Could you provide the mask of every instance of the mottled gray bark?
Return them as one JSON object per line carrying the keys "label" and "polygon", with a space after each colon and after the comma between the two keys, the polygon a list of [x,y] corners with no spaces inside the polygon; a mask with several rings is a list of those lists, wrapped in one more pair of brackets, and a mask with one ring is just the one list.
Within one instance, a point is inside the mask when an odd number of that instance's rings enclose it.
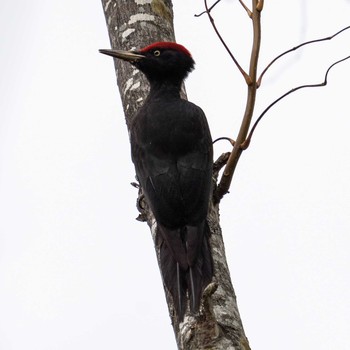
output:
{"label": "mottled gray bark", "polygon": [[[250,349],[243,329],[227,264],[221,230],[219,223],[219,204],[211,203],[208,215],[208,220],[211,232],[210,242],[214,263],[214,280],[205,291],[199,315],[194,316],[187,314],[183,322],[179,324],[175,314],[171,295],[165,290],[170,315],[179,349],[220,349],[224,350],[233,349],[245,350]],[[112,49],[129,49],[143,47],[156,41],[175,41],[173,22],[172,0],[102,0],[103,9],[105,14]],[[129,64],[115,59],[115,65],[118,85],[128,128],[135,113],[143,103],[149,90],[148,83],[142,74]],[[152,237],[156,243],[156,222],[143,197],[141,188],[137,207],[141,213],[139,219],[147,221],[151,229]],[[224,164],[223,158],[217,163],[217,167]],[[155,243],[157,257],[159,252]]]}

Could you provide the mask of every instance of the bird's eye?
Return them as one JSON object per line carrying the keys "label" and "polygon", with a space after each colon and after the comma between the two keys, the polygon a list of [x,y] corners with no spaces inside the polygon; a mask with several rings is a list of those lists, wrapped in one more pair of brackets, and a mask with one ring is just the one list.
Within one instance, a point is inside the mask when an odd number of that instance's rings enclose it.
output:
{"label": "bird's eye", "polygon": [[156,50],[153,52],[154,56],[160,56],[160,51],[158,50]]}

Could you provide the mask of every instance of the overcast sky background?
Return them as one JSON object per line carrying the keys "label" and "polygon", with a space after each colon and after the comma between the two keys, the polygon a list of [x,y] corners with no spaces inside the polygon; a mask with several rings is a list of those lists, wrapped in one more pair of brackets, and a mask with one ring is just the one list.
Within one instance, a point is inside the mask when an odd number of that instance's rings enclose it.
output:
{"label": "overcast sky background", "polygon": [[[134,179],[127,133],[115,79],[113,60],[98,53],[98,48],[110,48],[103,12],[99,1],[63,0],[36,2],[20,0],[0,2],[1,53],[0,108],[0,350],[176,349],[148,225],[134,221],[138,214],[135,205],[137,191],[129,185]],[[221,218],[229,265],[241,315],[252,349],[287,350],[295,349],[348,350],[350,341],[350,197],[349,94],[350,60],[331,70],[327,87],[300,91],[288,97],[272,109],[261,123],[250,147],[241,158],[230,192],[222,201]],[[193,15],[203,10],[202,1],[174,1],[177,40],[191,51],[198,65],[186,83],[189,99],[202,107],[208,118],[213,137],[236,136],[245,104],[246,89],[244,82],[215,36],[205,15],[196,19]],[[277,54],[304,41],[330,35],[350,24],[350,0],[276,1],[266,1],[262,22],[261,69]],[[350,54],[350,31],[330,41],[305,48],[282,59],[267,74],[259,91],[256,116],[271,102],[284,92],[300,84],[322,82],[325,70],[331,63]],[[224,0],[213,13],[231,48],[243,66],[247,69],[251,40],[250,21],[237,1]],[[229,150],[229,146],[224,143],[215,146],[216,154]]]}

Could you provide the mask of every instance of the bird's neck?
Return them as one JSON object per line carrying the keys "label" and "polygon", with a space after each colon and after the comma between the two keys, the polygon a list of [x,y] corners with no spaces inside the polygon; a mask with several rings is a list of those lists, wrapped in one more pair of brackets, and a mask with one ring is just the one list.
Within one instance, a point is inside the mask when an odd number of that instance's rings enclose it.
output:
{"label": "bird's neck", "polygon": [[172,98],[180,98],[181,85],[183,83],[181,82],[157,81],[154,81],[150,82],[150,94],[148,94],[152,97],[165,96]]}

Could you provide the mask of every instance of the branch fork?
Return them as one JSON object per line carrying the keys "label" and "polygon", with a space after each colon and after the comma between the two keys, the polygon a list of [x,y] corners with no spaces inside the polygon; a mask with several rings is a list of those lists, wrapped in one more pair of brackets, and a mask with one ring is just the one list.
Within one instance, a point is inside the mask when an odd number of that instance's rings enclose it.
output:
{"label": "branch fork", "polygon": [[[227,45],[215,24],[214,18],[211,13],[214,7],[220,3],[220,0],[216,1],[210,8],[206,0],[204,0],[205,11],[198,15],[207,14],[214,31],[239,70],[244,78],[248,88],[248,94],[246,103],[246,107],[240,129],[236,141],[231,143],[233,147],[229,157],[224,171],[216,190],[216,194],[215,198],[219,202],[224,195],[229,191],[235,169],[242,152],[248,148],[251,143],[252,137],[257,126],[267,111],[282,99],[290,94],[303,88],[326,86],[328,74],[332,67],[343,61],[348,60],[350,56],[341,59],[334,63],[327,69],[323,83],[301,85],[285,93],[270,104],[260,115],[250,129],[250,126],[254,110],[256,91],[261,85],[263,77],[269,68],[280,58],[289,53],[309,44],[330,40],[347,30],[350,29],[350,26],[345,27],[334,34],[324,38],[309,41],[305,42],[286,51],[276,57],[267,65],[257,79],[257,69],[260,46],[261,38],[260,16],[264,6],[264,0],[252,0],[252,11],[246,6],[243,0],[238,0],[252,20],[253,28],[253,41],[250,60],[249,75],[240,65]],[[213,142],[223,139],[230,139],[228,138],[219,138]]]}

